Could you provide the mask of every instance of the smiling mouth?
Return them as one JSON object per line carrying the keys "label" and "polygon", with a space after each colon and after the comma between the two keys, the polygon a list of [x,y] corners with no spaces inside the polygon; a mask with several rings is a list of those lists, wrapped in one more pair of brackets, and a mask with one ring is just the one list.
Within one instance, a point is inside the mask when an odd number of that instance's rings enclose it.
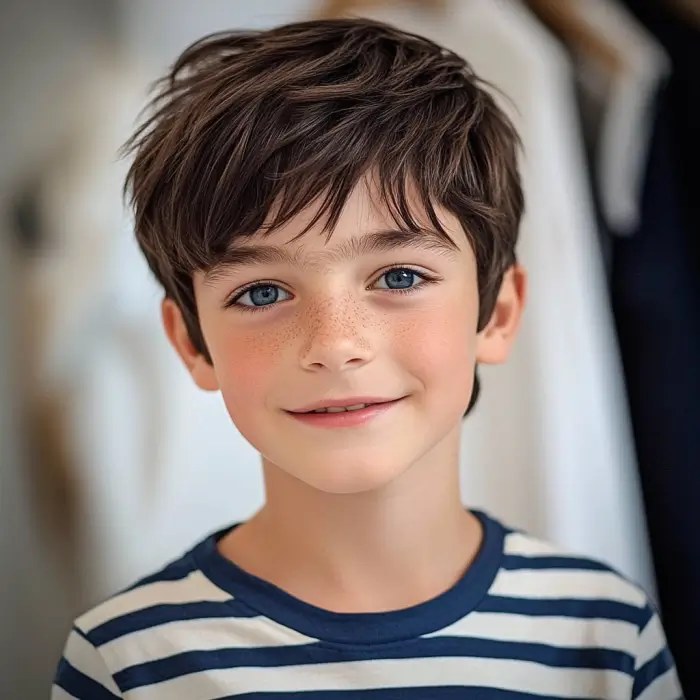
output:
{"label": "smiling mouth", "polygon": [[382,415],[391,411],[395,405],[401,402],[405,397],[394,399],[379,399],[369,402],[359,402],[354,398],[355,403],[343,405],[328,406],[310,409],[306,411],[288,412],[288,414],[301,422],[311,426],[338,429],[356,427],[369,424]]}
{"label": "smiling mouth", "polygon": [[334,414],[361,411],[367,409],[395,403],[399,401],[402,397],[397,398],[371,397],[350,397],[347,402],[335,401],[328,401],[329,405],[306,409],[290,410],[288,412],[295,415]]}
{"label": "smiling mouth", "polygon": [[379,405],[372,403],[361,403],[352,406],[342,407],[335,407],[321,408],[306,412],[304,412],[305,414],[324,413],[336,413],[349,412],[354,411],[361,410],[370,406]]}

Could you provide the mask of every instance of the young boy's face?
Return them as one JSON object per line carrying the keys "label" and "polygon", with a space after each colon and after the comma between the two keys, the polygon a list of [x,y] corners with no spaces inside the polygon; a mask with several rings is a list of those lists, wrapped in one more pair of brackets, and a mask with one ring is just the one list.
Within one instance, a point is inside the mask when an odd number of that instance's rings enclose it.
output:
{"label": "young boy's face", "polygon": [[[292,242],[313,215],[312,210],[270,235],[237,241],[237,263],[210,275],[195,273],[194,284],[200,322],[214,365],[193,350],[177,307],[170,301],[164,302],[164,321],[169,335],[201,389],[220,390],[234,424],[265,460],[315,488],[336,494],[375,490],[393,481],[414,464],[444,450],[445,442],[454,441],[471,395],[475,363],[501,362],[506,358],[518,324],[524,289],[524,274],[516,268],[507,274],[492,321],[482,333],[476,333],[479,305],[475,259],[468,240],[454,216],[438,211],[452,241],[452,247],[440,242],[439,238],[425,233],[402,241],[388,212],[363,184],[354,190],[330,239],[317,228]],[[311,407],[383,402],[356,412],[316,414],[301,413]]]}

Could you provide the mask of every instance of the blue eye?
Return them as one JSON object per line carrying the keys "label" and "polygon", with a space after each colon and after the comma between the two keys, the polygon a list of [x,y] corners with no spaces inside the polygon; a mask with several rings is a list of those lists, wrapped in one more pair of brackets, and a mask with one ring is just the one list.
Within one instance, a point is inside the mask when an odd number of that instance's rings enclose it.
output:
{"label": "blue eye", "polygon": [[380,288],[392,290],[404,290],[413,288],[417,279],[421,281],[425,279],[422,275],[408,268],[394,268],[382,274],[378,281],[385,280],[386,286],[379,285]]}
{"label": "blue eye", "polygon": [[[276,284],[268,283],[258,283],[247,288],[225,304],[226,308],[235,307],[254,312],[268,308],[293,298],[293,295]],[[372,287],[388,291],[405,294],[417,291],[427,285],[439,282],[440,278],[405,267],[394,267],[381,274]]]}
{"label": "blue eye", "polygon": [[251,307],[265,307],[287,299],[292,296],[277,285],[266,284],[252,287],[248,289],[232,302],[242,306]]}

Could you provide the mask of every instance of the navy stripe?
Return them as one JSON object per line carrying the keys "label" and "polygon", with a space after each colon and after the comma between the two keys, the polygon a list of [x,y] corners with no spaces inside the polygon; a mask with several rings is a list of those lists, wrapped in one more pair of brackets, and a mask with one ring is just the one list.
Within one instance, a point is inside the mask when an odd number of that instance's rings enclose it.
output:
{"label": "navy stripe", "polygon": [[651,604],[647,603],[642,612],[640,622],[639,621],[640,634],[644,631],[649,623],[655,618],[657,614],[655,608]]}
{"label": "navy stripe", "polygon": [[545,616],[558,616],[582,619],[605,619],[628,622],[635,625],[639,624],[640,616],[644,615],[643,609],[616,601],[601,599],[586,600],[572,599],[530,599],[501,596],[489,595],[482,602],[478,608],[479,612],[507,613],[538,617]]}
{"label": "navy stripe", "polygon": [[375,646],[338,648],[318,643],[294,646],[249,648],[227,648],[210,651],[194,651],[182,653],[124,669],[115,675],[115,679],[125,691],[195,672],[208,670],[253,667],[262,668],[285,667],[359,661],[375,661],[389,659],[470,658],[528,661],[552,667],[600,670],[614,670],[632,674],[634,670],[634,658],[629,654],[614,650],[584,648],[580,649],[557,647],[533,643],[518,643],[495,640],[444,636],[423,639],[412,644],[390,644]]}
{"label": "navy stripe", "polygon": [[[420,687],[364,690],[333,690],[307,691],[303,692],[303,697],[312,700],[471,700],[557,700],[550,696],[498,689],[488,687],[448,686]],[[220,698],[219,700],[288,700],[302,696],[302,692],[298,691],[288,692],[256,692],[232,695]],[[566,700],[586,700],[583,698],[571,697]]]}
{"label": "navy stripe", "polygon": [[82,638],[92,646],[94,646],[92,642],[86,632],[85,632],[80,628],[76,625],[74,625],[73,630],[76,634]]}
{"label": "navy stripe", "polygon": [[503,529],[496,521],[475,512],[482,525],[484,535],[481,548],[470,566],[460,579],[450,589],[431,599],[406,609],[390,612],[338,613],[322,609],[298,599],[270,583],[250,574],[227,559],[217,550],[215,538],[211,538],[195,549],[193,556],[205,576],[221,589],[229,591],[236,598],[243,599],[263,615],[282,625],[315,639],[323,639],[338,644],[385,643],[412,639],[443,629],[473,611],[488,592],[500,567],[503,554]]}
{"label": "navy stripe", "polygon": [[61,688],[71,695],[77,698],[88,698],[91,700],[119,700],[119,696],[115,695],[101,684],[87,676],[75,668],[63,657],[59,664],[54,684]]}
{"label": "navy stripe", "polygon": [[157,583],[163,581],[176,581],[185,579],[190,574],[197,569],[197,568],[190,556],[173,562],[165,568],[160,571],[139,580],[124,591],[125,592],[131,591],[152,583]]}
{"label": "navy stripe", "polygon": [[670,652],[666,646],[660,652],[637,671],[634,682],[632,699],[637,698],[647,689],[652,682],[665,673],[673,666],[673,663]]}
{"label": "navy stripe", "polygon": [[169,623],[187,620],[219,618],[256,618],[259,614],[238,600],[230,600],[221,602],[203,601],[187,603],[160,604],[140,609],[110,620],[100,625],[89,632],[89,638],[92,644],[98,647],[125,635]]}
{"label": "navy stripe", "polygon": [[595,571],[611,573],[611,569],[606,565],[596,561],[572,556],[525,556],[510,554],[503,557],[502,564],[503,568],[509,570],[558,570],[587,571]]}

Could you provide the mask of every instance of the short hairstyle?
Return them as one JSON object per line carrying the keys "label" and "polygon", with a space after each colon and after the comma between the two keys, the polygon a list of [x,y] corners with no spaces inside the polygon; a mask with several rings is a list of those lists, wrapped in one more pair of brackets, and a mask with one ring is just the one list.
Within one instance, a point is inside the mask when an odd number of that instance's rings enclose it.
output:
{"label": "short hairstyle", "polygon": [[237,238],[276,230],[316,201],[320,204],[316,217],[300,235],[321,221],[330,236],[349,194],[362,178],[373,172],[381,198],[400,229],[421,230],[416,215],[419,207],[438,233],[448,236],[436,214],[436,204],[457,216],[476,257],[480,305],[479,330],[489,321],[505,271],[513,264],[524,200],[517,165],[519,139],[512,125],[465,59],[427,39],[380,22],[363,19],[332,19],[293,23],[264,31],[229,31],[211,34],[190,45],[155,85],[149,113],[122,150],[133,158],[124,187],[134,211],[135,235],[149,265],[167,295],[179,305],[195,348],[209,357],[199,324],[193,288],[193,272],[212,269]]}

